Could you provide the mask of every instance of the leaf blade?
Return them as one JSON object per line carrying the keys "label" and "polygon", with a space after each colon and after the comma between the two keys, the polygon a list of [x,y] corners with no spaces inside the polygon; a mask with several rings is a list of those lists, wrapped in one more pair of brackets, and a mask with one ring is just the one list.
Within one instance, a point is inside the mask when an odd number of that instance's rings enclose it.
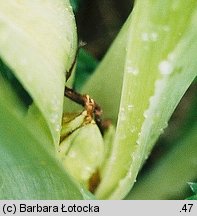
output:
{"label": "leaf blade", "polygon": [[55,143],[58,143],[60,129],[63,101],[63,95],[65,79],[65,70],[68,70],[73,58],[76,47],[76,32],[74,18],[71,10],[70,10],[68,1],[57,0],[56,2],[52,1],[25,1],[21,2],[8,0],[7,2],[1,1],[0,6],[0,55],[6,65],[12,69],[16,76],[32,97],[46,119],[52,134]]}
{"label": "leaf blade", "polygon": [[[116,57],[113,63],[114,52],[119,52],[114,47],[118,46],[116,41],[107,55],[104,61],[97,70],[97,74],[90,79],[91,84],[87,83],[86,92],[90,86],[96,86],[101,80],[102,86],[102,90],[98,91],[98,86],[93,89],[96,101],[107,101],[107,103],[102,104],[104,112],[110,110],[114,114],[118,107],[117,98],[115,101],[109,99],[109,95],[114,98],[113,95],[117,93],[118,99],[121,85],[117,85],[117,89],[110,88],[106,73],[114,72],[115,78],[120,77],[117,70],[112,71],[115,65],[121,65],[124,70],[122,93],[115,139],[112,152],[108,161],[108,165],[100,185],[97,191],[97,197],[107,199],[118,199],[122,198],[127,194],[134,183],[137,175],[141,167],[148,156],[156,140],[166,126],[171,115],[184,93],[196,75],[196,70],[195,51],[197,47],[196,34],[196,30],[197,6],[195,1],[158,1],[146,0],[145,2],[137,1],[130,22],[124,30],[127,37],[123,39],[122,43],[126,48],[125,53],[120,53],[120,62]],[[112,62],[112,66],[106,66],[106,62]],[[100,98],[107,93],[108,97]],[[158,8],[163,8],[162,13]],[[98,96],[102,91],[101,97]]]}
{"label": "leaf blade", "polygon": [[[0,198],[3,199],[83,199],[80,191],[77,186],[65,172],[61,165],[55,156],[55,148],[52,141],[50,133],[43,118],[37,109],[33,112],[27,112],[24,108],[18,97],[13,89],[0,73],[0,84],[1,88],[0,95],[0,155],[1,159],[0,176]],[[44,121],[38,121],[39,118]]]}

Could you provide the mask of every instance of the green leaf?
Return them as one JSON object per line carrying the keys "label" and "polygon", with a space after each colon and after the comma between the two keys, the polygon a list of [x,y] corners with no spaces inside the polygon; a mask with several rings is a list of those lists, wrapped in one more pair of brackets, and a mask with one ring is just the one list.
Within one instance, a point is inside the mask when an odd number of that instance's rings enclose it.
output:
{"label": "green leaf", "polygon": [[190,187],[194,193],[197,193],[197,183],[193,183],[191,182],[189,183]]}
{"label": "green leaf", "polygon": [[[60,127],[62,115],[65,75],[65,71],[68,70],[74,58],[76,47],[76,32],[74,19],[68,1],[64,0],[50,1],[22,1],[0,1],[0,155],[1,159],[0,176],[0,199],[81,199],[89,197],[88,193],[84,190],[69,177],[59,160],[58,161],[57,152],[54,143],[58,143],[60,132]],[[24,94],[29,99],[24,98]]]}
{"label": "green leaf", "polygon": [[169,119],[175,108],[183,95],[195,77],[197,65],[196,59],[197,41],[197,2],[193,0],[185,1],[169,0],[165,1],[159,0],[146,0],[144,1],[137,1],[132,14],[96,72],[89,81],[83,91],[89,93],[103,108],[104,112],[116,122],[117,119],[117,126],[111,154],[108,160],[102,180],[96,193],[97,197],[107,199],[119,199],[124,197],[129,191],[133,185],[140,169],[150,152],[157,139],[167,125]]}
{"label": "green leaf", "polygon": [[[186,182],[189,182],[195,180],[197,176],[196,169],[197,171],[196,157],[197,147],[196,142],[197,144],[197,124],[195,124],[189,130],[186,135],[180,140],[176,144],[171,151],[167,153],[146,175],[141,177],[129,194],[126,199],[138,199],[136,200],[143,199],[147,200],[150,199],[158,200],[167,199],[174,199],[182,197],[187,185]],[[193,190],[196,190],[195,185],[192,184]]]}
{"label": "green leaf", "polygon": [[189,200],[197,200],[197,195],[193,195],[195,196],[192,196],[186,199]]}
{"label": "green leaf", "polygon": [[75,88],[78,92],[79,91],[89,78],[97,66],[98,65],[98,61],[86,51],[83,49],[82,48],[79,52],[79,56],[78,56],[76,69],[74,85],[74,90]]}
{"label": "green leaf", "polygon": [[9,67],[22,85],[31,96],[45,118],[52,134],[54,142],[58,143],[59,139],[63,102],[63,96],[65,81],[65,71],[69,69],[74,57],[77,43],[75,21],[68,0],[46,1],[39,0],[37,1],[23,1],[9,0],[0,2],[0,57],[7,67]]}
{"label": "green leaf", "polygon": [[193,182],[189,183],[190,187],[195,194],[196,195],[194,195],[190,197],[186,199],[188,200],[197,200],[197,183],[191,183]]}
{"label": "green leaf", "polygon": [[64,114],[61,135],[61,142],[59,146],[58,153],[63,165],[70,175],[76,179],[82,184],[88,188],[92,187],[91,186],[90,181],[93,175],[98,172],[102,164],[104,156],[104,144],[102,136],[99,129],[94,120],[87,121],[88,117],[87,111],[82,112],[75,115],[68,115]]}
{"label": "green leaf", "polygon": [[[87,81],[83,87],[81,91],[86,94],[88,93],[91,97],[95,99],[98,104],[102,105],[104,112],[104,117],[109,118],[115,122],[117,122],[120,99],[121,95],[122,81],[124,73],[124,67],[126,55],[126,51],[128,32],[129,27],[131,20],[131,16],[130,16],[120,32],[112,45],[108,51],[105,57],[98,66],[93,74]],[[112,96],[113,100],[109,99]]]}
{"label": "green leaf", "polygon": [[29,110],[25,109],[23,104],[13,88],[0,72],[0,84],[1,88],[0,95],[0,155],[1,159],[0,176],[0,199],[83,199],[82,195],[77,186],[65,172],[65,171],[55,156],[55,147],[53,144],[50,133],[46,124],[46,122],[36,107],[33,104]]}
{"label": "green leaf", "polygon": [[77,13],[77,11],[79,7],[80,1],[82,0],[70,0],[70,2],[75,13],[76,11]]}

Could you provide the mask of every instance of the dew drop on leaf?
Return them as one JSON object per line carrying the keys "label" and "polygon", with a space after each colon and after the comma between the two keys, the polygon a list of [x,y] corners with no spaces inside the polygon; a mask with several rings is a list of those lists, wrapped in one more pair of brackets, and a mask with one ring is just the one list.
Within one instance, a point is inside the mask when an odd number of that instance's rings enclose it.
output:
{"label": "dew drop on leaf", "polygon": [[160,128],[159,131],[160,134],[163,134],[164,133],[164,129],[162,128]]}
{"label": "dew drop on leaf", "polygon": [[136,142],[137,145],[140,145],[140,143],[138,139]]}
{"label": "dew drop on leaf", "polygon": [[163,60],[165,61],[160,62],[159,67],[160,73],[163,75],[168,75],[173,71],[173,67],[171,63],[167,60]]}
{"label": "dew drop on leaf", "polygon": [[153,32],[147,33],[148,32],[143,32],[141,36],[141,39],[146,42],[150,41],[153,42],[157,41],[158,39],[158,33],[157,32]]}
{"label": "dew drop on leaf", "polygon": [[164,24],[163,29],[165,32],[169,32],[170,31],[170,27],[167,25],[165,25]]}
{"label": "dew drop on leaf", "polygon": [[128,67],[127,65],[127,71],[128,73],[133,75],[136,76],[138,75],[139,71],[137,68],[129,65]]}
{"label": "dew drop on leaf", "polygon": [[148,118],[148,109],[144,111],[143,115],[145,119]]}
{"label": "dew drop on leaf", "polygon": [[168,125],[168,122],[164,122],[163,128],[165,129]]}
{"label": "dew drop on leaf", "polygon": [[61,128],[61,127],[58,123],[55,128],[56,132],[60,132]]}
{"label": "dew drop on leaf", "polygon": [[127,106],[129,112],[132,111],[134,106],[132,104],[128,104],[128,108]]}
{"label": "dew drop on leaf", "polygon": [[144,32],[143,32],[141,36],[142,40],[145,41],[149,41],[148,33]]}
{"label": "dew drop on leaf", "polygon": [[130,130],[131,133],[134,133],[136,131],[136,127],[134,126],[132,126]]}
{"label": "dew drop on leaf", "polygon": [[157,41],[158,39],[158,34],[156,32],[152,32],[154,33],[151,33],[151,37],[152,41]]}
{"label": "dew drop on leaf", "polygon": [[50,117],[50,121],[51,123],[55,123],[58,119],[58,114],[56,113],[52,113]]}
{"label": "dew drop on leaf", "polygon": [[72,158],[76,158],[76,152],[73,151],[69,153],[69,156]]}
{"label": "dew drop on leaf", "polygon": [[148,155],[149,154],[145,155],[144,159],[147,160],[148,159]]}
{"label": "dew drop on leaf", "polygon": [[125,121],[126,119],[125,109],[124,108],[120,108],[120,112],[119,117],[120,121]]}

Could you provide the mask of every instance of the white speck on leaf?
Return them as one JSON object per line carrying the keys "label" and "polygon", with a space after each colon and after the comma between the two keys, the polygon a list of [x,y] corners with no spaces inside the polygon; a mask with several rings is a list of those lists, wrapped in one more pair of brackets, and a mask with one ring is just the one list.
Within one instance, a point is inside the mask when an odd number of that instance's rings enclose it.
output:
{"label": "white speck on leaf", "polygon": [[121,121],[125,121],[126,120],[125,109],[124,108],[120,108],[120,112],[119,116],[121,117],[119,117]]}
{"label": "white speck on leaf", "polygon": [[58,117],[59,117],[57,113],[52,113],[50,117],[50,122],[52,123],[56,123],[58,121]]}
{"label": "white speck on leaf", "polygon": [[127,67],[127,72],[130,74],[132,74],[136,76],[137,74],[138,76],[139,71],[136,67],[128,66]]}
{"label": "white speck on leaf", "polygon": [[158,34],[156,32],[152,32],[150,35],[150,39],[153,41],[157,41],[158,39]]}
{"label": "white speck on leaf", "polygon": [[128,111],[132,111],[134,107],[132,104],[128,104]]}
{"label": "white speck on leaf", "polygon": [[170,27],[167,25],[165,25],[164,24],[163,29],[165,32],[169,32],[170,31]]}
{"label": "white speck on leaf", "polygon": [[146,119],[148,116],[148,110],[145,110],[143,114],[144,118]]}
{"label": "white speck on leaf", "polygon": [[164,75],[168,75],[172,73],[173,69],[172,63],[168,60],[163,60],[165,61],[161,61],[159,65],[159,69],[161,74]]}
{"label": "white speck on leaf", "polygon": [[134,133],[135,132],[137,128],[134,126],[132,126],[130,130],[131,133]]}
{"label": "white speck on leaf", "polygon": [[146,42],[150,41],[154,42],[158,40],[158,33],[157,32],[153,32],[147,33],[148,32],[143,32],[141,36],[141,39]]}

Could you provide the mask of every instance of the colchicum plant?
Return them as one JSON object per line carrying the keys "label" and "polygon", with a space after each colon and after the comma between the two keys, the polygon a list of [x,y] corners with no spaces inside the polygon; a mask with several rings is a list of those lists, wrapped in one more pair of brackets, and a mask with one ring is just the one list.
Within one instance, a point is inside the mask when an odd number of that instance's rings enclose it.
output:
{"label": "colchicum plant", "polygon": [[[169,199],[180,196],[187,198],[185,191],[189,183],[194,193],[196,193],[197,165],[197,137],[196,104],[195,93],[186,119],[187,127],[181,129],[182,138],[177,141],[150,170],[138,175],[150,155],[157,140],[167,126],[170,118],[182,97],[190,85],[194,86],[192,91],[196,91],[197,57],[197,0],[136,0],[132,11],[116,38],[102,60],[96,68],[97,62],[82,48],[79,52],[79,47],[76,26],[73,9],[79,9],[79,1],[59,0],[38,0],[34,1],[26,0],[9,0],[0,2],[0,156],[1,160],[0,173],[0,199]],[[84,73],[79,70],[81,64],[96,70],[84,80]],[[190,195],[190,199],[196,199],[196,195]]]}

